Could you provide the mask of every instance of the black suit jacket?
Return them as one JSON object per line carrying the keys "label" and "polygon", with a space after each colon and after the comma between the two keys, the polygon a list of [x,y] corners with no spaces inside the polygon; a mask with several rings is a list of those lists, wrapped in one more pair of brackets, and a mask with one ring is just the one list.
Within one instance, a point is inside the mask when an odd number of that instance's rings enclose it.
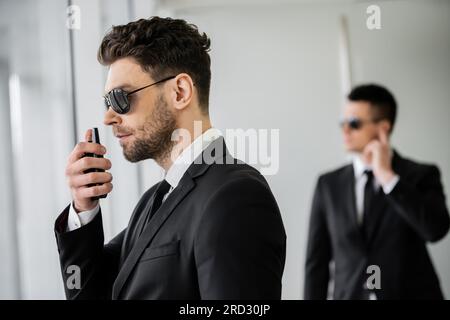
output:
{"label": "black suit jacket", "polygon": [[400,176],[400,180],[391,193],[385,196],[384,200],[374,204],[374,217],[368,226],[367,239],[363,235],[357,221],[354,188],[354,173],[352,164],[323,175],[319,178],[315,192],[311,212],[306,261],[304,299],[326,299],[329,280],[329,263],[334,260],[334,299],[357,299],[361,297],[363,284],[372,273],[367,274],[367,266],[376,265],[380,266],[381,289],[375,291],[378,299],[443,299],[438,279],[426,247],[426,243],[438,241],[445,236],[449,228],[449,216],[441,183],[439,170],[436,166],[420,164],[403,158],[394,152],[393,169]]}
{"label": "black suit jacket", "polygon": [[67,299],[271,299],[279,299],[281,295],[281,282],[285,259],[286,236],[277,204],[266,181],[257,170],[232,158],[227,152],[223,138],[218,138],[203,152],[204,160],[201,164],[196,162],[190,166],[177,187],[170,194],[145,227],[142,235],[138,236],[146,215],[152,204],[156,185],[152,187],[141,197],[126,229],[104,246],[101,212],[89,224],[70,232],[65,232],[69,207],[56,219],[55,231],[65,285],[71,274],[66,271],[70,265],[81,266],[81,290],[65,288]]}

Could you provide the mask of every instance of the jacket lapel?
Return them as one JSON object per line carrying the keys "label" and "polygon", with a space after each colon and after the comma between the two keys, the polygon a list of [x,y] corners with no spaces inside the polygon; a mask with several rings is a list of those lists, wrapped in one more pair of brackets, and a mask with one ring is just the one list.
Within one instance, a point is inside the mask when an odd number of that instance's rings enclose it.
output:
{"label": "jacket lapel", "polygon": [[174,190],[154,215],[151,220],[144,229],[144,230],[136,242],[121,268],[114,284],[113,289],[113,299],[117,299],[122,288],[149,242],[151,242],[157,232],[170,215],[182,199],[191,191],[195,184],[191,178],[187,175],[183,177],[183,182],[178,190]]}
{"label": "jacket lapel", "polygon": [[385,214],[387,202],[386,196],[381,188],[378,191],[378,195],[375,197],[374,202],[371,206],[369,214],[371,216],[366,218],[370,221],[368,227],[367,244],[369,245],[373,242],[376,235],[378,231],[382,221]]}
{"label": "jacket lapel", "polygon": [[[119,266],[121,267],[128,256],[128,255],[138,239],[141,231],[144,226],[143,225],[145,221],[146,216],[150,211],[153,205],[155,197],[155,192],[153,192],[148,198],[145,205],[143,209],[142,208],[138,208],[137,212],[134,212],[131,219],[131,223],[129,223],[123,243]],[[135,226],[131,229],[130,226]],[[139,215],[139,211],[141,212]]]}
{"label": "jacket lapel", "polygon": [[358,237],[362,241],[362,236],[361,232],[360,227],[357,220],[356,197],[355,192],[355,179],[353,165],[349,165],[344,175],[343,180],[343,185],[345,185],[345,191],[346,201],[344,201],[346,207],[344,209],[348,216],[348,220],[350,221],[351,227],[357,231]]}
{"label": "jacket lapel", "polygon": [[[134,268],[143,252],[147,247],[166,220],[167,220],[178,205],[191,191],[195,186],[195,178],[205,173],[212,163],[218,163],[217,159],[223,161],[224,156],[229,156],[223,137],[219,137],[210,144],[194,162],[188,169],[181,180],[179,184],[166,199],[145,227],[141,235],[135,243],[129,254],[125,260],[114,283],[113,287],[112,298],[117,299],[127,280]],[[152,205],[152,200],[146,208],[147,209]]]}

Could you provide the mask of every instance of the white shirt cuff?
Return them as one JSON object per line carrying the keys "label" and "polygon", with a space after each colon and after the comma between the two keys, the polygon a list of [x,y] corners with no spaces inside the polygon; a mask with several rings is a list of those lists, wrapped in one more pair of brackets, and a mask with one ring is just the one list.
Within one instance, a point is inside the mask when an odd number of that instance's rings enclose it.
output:
{"label": "white shirt cuff", "polygon": [[400,178],[399,175],[395,175],[389,182],[382,186],[383,190],[384,193],[387,194],[391,193],[393,189],[394,189],[398,182]]}
{"label": "white shirt cuff", "polygon": [[94,208],[90,210],[77,213],[76,212],[73,206],[73,201],[70,206],[68,218],[67,229],[67,231],[72,231],[77,229],[87,224],[93,220],[98,212],[100,207],[99,204]]}

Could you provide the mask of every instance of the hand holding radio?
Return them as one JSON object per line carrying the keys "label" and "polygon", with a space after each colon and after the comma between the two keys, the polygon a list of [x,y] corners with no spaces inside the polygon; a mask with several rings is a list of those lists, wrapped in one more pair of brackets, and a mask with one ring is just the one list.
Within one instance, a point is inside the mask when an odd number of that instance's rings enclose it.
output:
{"label": "hand holding radio", "polygon": [[102,156],[106,153],[106,149],[100,142],[97,128],[86,130],[85,138],[85,142],[78,143],[70,154],[66,168],[66,177],[72,196],[74,208],[77,212],[85,211],[93,209],[97,204],[99,198],[104,198],[113,188],[112,182],[112,177],[111,173],[105,171],[111,169],[111,162]]}

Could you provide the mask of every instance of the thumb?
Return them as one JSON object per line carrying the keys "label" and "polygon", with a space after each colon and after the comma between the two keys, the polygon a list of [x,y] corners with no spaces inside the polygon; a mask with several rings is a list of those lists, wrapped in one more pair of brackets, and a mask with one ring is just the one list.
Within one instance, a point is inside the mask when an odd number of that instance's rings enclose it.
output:
{"label": "thumb", "polygon": [[92,129],[88,129],[85,134],[85,141],[88,142],[92,142]]}
{"label": "thumb", "polygon": [[366,146],[363,151],[361,155],[361,158],[365,164],[370,164],[371,160],[371,152],[370,148],[367,147],[369,146]]}
{"label": "thumb", "polygon": [[384,145],[387,145],[388,143],[388,135],[386,130],[380,128],[379,133],[380,142]]}

